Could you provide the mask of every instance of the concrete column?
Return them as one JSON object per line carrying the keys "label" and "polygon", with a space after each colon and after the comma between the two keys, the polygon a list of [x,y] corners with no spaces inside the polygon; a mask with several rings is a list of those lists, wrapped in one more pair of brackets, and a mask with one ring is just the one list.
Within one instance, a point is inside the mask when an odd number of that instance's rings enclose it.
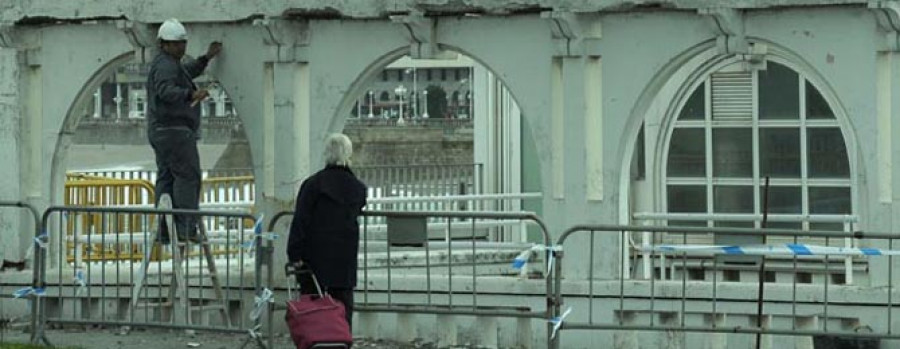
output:
{"label": "concrete column", "polygon": [[415,315],[407,313],[398,313],[396,316],[396,330],[395,334],[394,339],[401,342],[410,342],[416,338],[416,328]]}
{"label": "concrete column", "polygon": [[519,348],[529,349],[533,347],[533,334],[532,319],[528,318],[517,318],[516,337],[516,341],[515,345]]}
{"label": "concrete column", "polygon": [[[725,349],[727,346],[727,334],[723,333],[709,333],[705,335],[706,339],[704,343],[704,348],[711,349]],[[704,321],[706,322],[706,326],[715,327],[720,327],[724,326],[726,317],[725,314],[708,314],[704,316]]]}
{"label": "concrete column", "polygon": [[[256,175],[262,211],[268,213],[270,217],[280,211],[293,210],[293,203],[301,181],[311,173],[310,160],[313,156],[311,151],[310,110],[309,94],[310,88],[308,63],[288,62],[286,63],[268,63],[264,65],[262,131],[262,159],[254,159],[258,164],[261,160],[262,165]],[[287,237],[275,240],[274,267],[282,266],[287,262],[285,253]]]}
{"label": "concrete column", "polygon": [[[605,138],[603,122],[602,82],[600,58],[576,56],[553,59],[553,124],[553,199],[558,199],[553,211],[564,218],[562,230],[576,224],[608,221],[609,215],[615,212],[616,200],[604,200],[604,160],[602,156],[604,147],[610,143]],[[620,251],[619,235],[598,233],[593,241],[594,255],[590,257],[590,245],[589,234],[579,233],[572,236],[565,245],[565,272],[567,277],[603,279],[614,279],[619,277]],[[554,231],[552,235],[559,235],[561,231]],[[594,275],[588,274],[592,266]]]}
{"label": "concrete column", "polygon": [[549,189],[550,193],[545,193],[545,195],[557,200],[565,199],[565,146],[564,142],[565,132],[565,107],[564,62],[564,58],[556,58],[552,59],[551,94],[551,168],[551,185]]}
{"label": "concrete column", "polygon": [[378,330],[378,322],[379,324],[378,314],[373,312],[356,312],[357,316],[357,320],[354,324],[354,328],[357,333],[364,337],[369,338],[377,338],[381,336]]}
{"label": "concrete column", "polygon": [[[639,348],[636,331],[617,331],[613,333],[613,339],[614,343],[613,348],[620,349],[635,349]],[[635,314],[632,312],[624,312],[618,314],[624,325],[633,325],[635,321]]]}
{"label": "concrete column", "polygon": [[[891,212],[890,217],[884,224],[889,225],[882,229],[889,232],[900,225],[900,205],[895,204],[900,197],[900,171],[895,170],[893,164],[900,163],[900,142],[893,140],[896,136],[894,129],[900,128],[900,97],[900,52],[878,52],[876,61],[877,79],[876,99],[877,129],[877,161],[878,195],[877,202]],[[900,278],[900,258],[885,258],[872,260],[872,270],[869,274],[872,286],[885,286],[890,284],[891,278],[895,284]],[[892,259],[894,264],[893,275],[888,275],[888,264]],[[885,241],[880,241],[882,249],[892,247]],[[899,244],[895,243],[893,247],[897,248]]]}
{"label": "concrete column", "polygon": [[[759,337],[760,343],[759,348],[764,349],[768,349],[773,348],[772,344],[772,335],[768,335],[764,334]],[[768,315],[763,315],[762,324],[762,328],[770,328],[772,320],[772,317]],[[756,317],[748,317],[751,323],[747,325],[751,327],[756,327]],[[751,345],[756,349],[756,340],[757,336],[755,334],[751,336]]]}
{"label": "concrete column", "polygon": [[[819,329],[819,325],[818,316],[809,316],[811,317],[796,318],[796,324],[797,328],[803,330],[815,330]],[[795,349],[814,349],[813,337],[809,336],[794,336],[795,344]]]}
{"label": "concrete column", "polygon": [[451,315],[436,315],[436,331],[438,338],[436,339],[438,347],[448,347],[457,345],[458,329],[455,316]]}
{"label": "concrete column", "polygon": [[122,101],[123,101],[121,83],[117,82],[116,83],[116,96],[114,100],[115,101],[116,109],[116,119],[121,119],[122,117],[121,109]]}
{"label": "concrete column", "polygon": [[[24,155],[27,148],[20,140],[19,135],[22,128],[22,106],[23,102],[19,84],[23,73],[16,50],[5,48],[0,48],[0,116],[0,150],[5,165],[0,168],[0,197],[15,200],[21,198],[20,178],[22,166],[20,155]],[[29,217],[13,208],[0,209],[0,222],[10,227],[0,230],[0,259],[17,260],[24,257],[23,248],[20,248],[20,237],[16,234],[29,230],[25,227],[30,225],[23,220]]]}
{"label": "concrete column", "polygon": [[496,317],[480,316],[476,318],[477,333],[479,346],[485,348],[498,348],[498,321]]}
{"label": "concrete column", "polygon": [[[675,349],[680,349],[685,348],[685,333],[681,331],[664,331],[659,334],[659,339],[658,348]],[[679,326],[682,314],[674,313],[660,313],[660,319],[659,323],[664,326]]]}

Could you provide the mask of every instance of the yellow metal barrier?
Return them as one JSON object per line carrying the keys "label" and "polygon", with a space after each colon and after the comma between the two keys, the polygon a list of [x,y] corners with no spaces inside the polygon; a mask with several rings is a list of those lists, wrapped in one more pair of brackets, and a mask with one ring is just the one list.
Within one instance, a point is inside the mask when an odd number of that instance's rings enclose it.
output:
{"label": "yellow metal barrier", "polygon": [[[65,205],[90,206],[154,205],[155,201],[154,185],[147,180],[133,179],[118,179],[74,173],[68,173],[66,178]],[[203,179],[200,199],[201,203],[212,203],[239,209],[252,203],[255,195],[255,184],[253,176],[236,176],[234,177],[216,177]],[[89,215],[77,222],[73,221],[67,222],[68,238],[73,238],[77,235],[96,234],[106,231],[149,233],[155,228],[155,217],[150,217],[139,222],[124,214],[103,220],[100,215]],[[141,246],[137,244],[96,243],[84,244],[70,241],[67,245],[66,257],[69,262],[77,260],[84,262],[122,260],[139,260],[143,258]],[[238,230],[238,226],[228,226],[227,222],[209,219],[204,223],[208,231]],[[215,246],[212,251],[216,255],[222,255],[239,253],[240,249],[226,249],[226,246]],[[245,222],[242,228],[252,228],[252,222]],[[158,248],[154,246],[154,261],[158,256]]]}
{"label": "yellow metal barrier", "polygon": [[[253,176],[236,176],[232,177],[214,177],[203,179],[200,202],[203,203],[222,205],[222,209],[239,209],[246,208],[248,204],[253,203],[255,192],[255,182]],[[205,225],[208,231],[221,231],[230,229],[233,231],[237,230],[238,226],[230,226],[224,221],[219,221],[211,218],[205,220]],[[213,255],[234,254],[240,251],[228,248],[228,246],[220,245],[212,247]],[[243,228],[248,229],[252,228],[252,222],[244,221]],[[241,224],[231,220],[232,225]],[[251,206],[249,214],[253,214],[253,209]]]}
{"label": "yellow metal barrier", "polygon": [[[114,179],[76,174],[67,174],[64,201],[65,205],[84,206],[114,206],[151,204],[155,203],[154,186],[147,180],[128,180]],[[107,242],[101,243],[81,244],[71,240],[67,245],[66,257],[70,263],[77,259],[85,262],[107,260],[140,260],[142,256],[140,245],[123,243]],[[100,215],[91,215],[79,221],[67,221],[68,238],[74,238],[80,235],[100,234],[105,231],[120,231],[141,232],[148,231],[154,222],[152,217],[142,221],[133,219],[129,215],[121,214],[104,220]]]}

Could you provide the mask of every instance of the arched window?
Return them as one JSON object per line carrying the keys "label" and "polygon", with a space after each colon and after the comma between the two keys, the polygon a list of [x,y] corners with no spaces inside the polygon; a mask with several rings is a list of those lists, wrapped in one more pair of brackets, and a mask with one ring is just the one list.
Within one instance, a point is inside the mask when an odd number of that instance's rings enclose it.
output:
{"label": "arched window", "polygon": [[[669,213],[734,214],[761,214],[764,206],[766,176],[770,178],[767,207],[770,214],[820,215],[852,213],[850,170],[847,148],[840,126],[830,106],[811,82],[784,64],[768,61],[765,70],[753,71],[741,70],[741,64],[733,64],[711,74],[693,90],[673,122],[664,166],[665,204]],[[767,226],[773,228],[827,230],[844,230],[842,223],[818,223],[813,221],[800,223],[770,222]],[[718,222],[719,226],[759,227],[759,222]],[[686,224],[704,226],[711,223],[699,220]]]}
{"label": "arched window", "polygon": [[389,101],[390,99],[390,93],[389,93],[386,91],[382,91],[379,96],[379,100],[384,101]]}

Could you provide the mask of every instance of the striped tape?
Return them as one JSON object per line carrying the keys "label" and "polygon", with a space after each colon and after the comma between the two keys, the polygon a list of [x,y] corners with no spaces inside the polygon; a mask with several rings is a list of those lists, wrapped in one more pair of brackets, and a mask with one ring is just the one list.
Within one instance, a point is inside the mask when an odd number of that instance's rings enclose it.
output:
{"label": "striped tape", "polygon": [[900,250],[885,250],[874,248],[833,247],[801,244],[780,244],[776,245],[749,245],[745,246],[725,245],[651,245],[635,246],[639,252],[654,252],[658,253],[708,255],[716,254],[737,255],[827,255],[860,256],[900,256]]}

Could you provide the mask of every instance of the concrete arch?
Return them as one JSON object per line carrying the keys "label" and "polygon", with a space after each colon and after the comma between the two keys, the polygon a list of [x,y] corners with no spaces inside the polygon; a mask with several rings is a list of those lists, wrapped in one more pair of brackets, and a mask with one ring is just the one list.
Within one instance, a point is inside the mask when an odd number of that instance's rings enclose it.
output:
{"label": "concrete arch", "polygon": [[[473,32],[459,29],[467,27],[465,19],[437,19],[436,29],[437,37],[436,44],[440,50],[454,52],[467,56],[492,73],[510,92],[513,99],[523,112],[522,118],[536,143],[541,181],[545,183],[549,155],[542,154],[549,148],[540,145],[541,140],[550,136],[544,133],[545,128],[540,125],[543,121],[539,116],[547,114],[539,111],[539,108],[549,108],[549,102],[540,105],[540,100],[548,95],[546,84],[532,84],[533,78],[541,75],[536,67],[520,68],[518,66],[522,60],[509,50],[501,50],[495,45],[490,45],[491,39],[484,37],[485,31]],[[346,119],[358,96],[365,92],[363,89],[376,78],[376,74],[391,62],[404,56],[409,52],[409,43],[392,47],[387,45],[382,54],[369,63],[350,84],[344,93],[327,124],[327,132],[337,132],[343,129]],[[550,38],[542,19],[536,18],[515,18],[520,25]],[[549,45],[534,53],[540,55],[549,54]],[[528,100],[541,106],[527,109]],[[546,70],[549,77],[549,64],[537,65]],[[511,33],[499,33],[497,40],[507,36]],[[483,26],[484,19],[472,22]],[[395,32],[405,39],[405,32]],[[520,87],[513,87],[512,83],[518,83]],[[392,24],[399,29],[400,25]],[[519,74],[518,78],[510,78]],[[528,97],[522,96],[529,93]]]}
{"label": "concrete arch", "polygon": [[393,48],[383,55],[379,57],[368,66],[364,68],[362,72],[350,85],[348,89],[344,94],[335,113],[332,117],[328,128],[329,132],[340,132],[343,128],[348,115],[356,102],[358,96],[365,92],[364,89],[376,76],[381,70],[392,62],[404,56],[408,51],[408,46]]}
{"label": "concrete arch", "polygon": [[54,203],[57,203],[57,195],[65,190],[64,186],[66,169],[67,165],[66,160],[68,149],[72,142],[72,137],[79,122],[84,115],[79,112],[78,108],[86,104],[93,94],[110,75],[114,73],[116,69],[134,58],[134,51],[122,53],[108,61],[91,75],[82,86],[69,106],[62,122],[53,155],[52,166],[53,179],[50,188]]}
{"label": "concrete arch", "polygon": [[101,77],[120,62],[131,57],[133,48],[122,31],[111,21],[86,26],[70,25],[40,29],[39,49],[34,54],[39,57],[38,64],[32,65],[26,77],[26,94],[31,95],[26,110],[25,117],[32,120],[28,129],[34,136],[25,143],[34,156],[25,160],[27,171],[41,174],[39,178],[34,178],[29,191],[37,197],[33,199],[43,205],[61,204],[65,174],[65,152],[70,143],[71,132],[78,119],[74,109],[78,101],[86,98],[85,92],[92,84],[95,88],[101,81]]}
{"label": "concrete arch", "polygon": [[[686,49],[659,70],[650,83],[645,86],[631,111],[627,125],[624,131],[626,141],[621,144],[623,154],[621,168],[630,168],[635,150],[636,141],[653,102],[660,97],[661,92],[677,73],[684,72],[686,64],[700,55],[714,48],[715,40],[706,40]],[[626,224],[630,222],[632,210],[628,208],[633,206],[630,193],[632,184],[630,171],[624,171],[620,173],[619,188],[619,204],[620,210],[619,223]],[[652,202],[657,202],[658,187],[651,186]],[[686,99],[685,94],[690,92],[683,89],[678,89],[676,94],[680,100]],[[654,154],[648,154],[656,156],[660,149],[654,148]],[[655,164],[659,162],[655,159],[650,164]],[[653,168],[647,168],[647,172],[651,172]],[[669,103],[673,105],[678,103]]]}
{"label": "concrete arch", "polygon": [[[664,164],[672,131],[672,126],[679,112],[696,87],[703,82],[706,77],[725,66],[739,62],[738,57],[719,55],[711,42],[706,42],[688,50],[669,66],[663,68],[650,86],[657,86],[652,94],[643,93],[636,106],[643,107],[641,113],[632,115],[628,129],[626,139],[632,140],[624,144],[628,156],[624,157],[623,166],[629,166],[633,159],[634,148],[640,127],[648,117],[648,110],[653,103],[666,103],[665,111],[660,118],[659,132],[644,136],[657,138],[650,163],[653,167]],[[859,203],[864,201],[858,195],[861,179],[864,175],[864,167],[860,162],[855,132],[850,121],[849,115],[834,90],[822,74],[818,73],[814,66],[808,62],[799,54],[774,42],[759,38],[748,38],[750,42],[767,45],[769,49],[766,59],[785,65],[810,82],[822,95],[833,112],[844,137],[850,169],[852,205],[855,211],[859,211]],[[651,200],[655,210],[661,210],[661,201],[658,196],[664,188],[661,180],[664,176],[664,169],[657,168],[650,179],[653,196]],[[622,176],[622,192],[627,193],[632,182],[628,177],[631,173],[625,172]],[[665,84],[674,84],[678,87],[664,96],[659,94]],[[623,195],[621,203],[622,207],[630,207],[630,197]],[[629,222],[631,210],[626,210],[621,218],[625,222]],[[681,79],[673,78],[680,73]]]}
{"label": "concrete arch", "polygon": [[[551,185],[551,117],[551,95],[550,91],[552,71],[550,60],[554,53],[552,39],[546,20],[536,15],[525,15],[516,17],[498,18],[447,18],[438,20],[436,27],[437,41],[442,48],[459,52],[470,57],[494,73],[497,79],[505,85],[522,111],[523,122],[527,124],[535,145],[542,192],[547,193]],[[523,58],[522,51],[540,59]],[[509,38],[525,38],[529,40],[509,40]]]}

